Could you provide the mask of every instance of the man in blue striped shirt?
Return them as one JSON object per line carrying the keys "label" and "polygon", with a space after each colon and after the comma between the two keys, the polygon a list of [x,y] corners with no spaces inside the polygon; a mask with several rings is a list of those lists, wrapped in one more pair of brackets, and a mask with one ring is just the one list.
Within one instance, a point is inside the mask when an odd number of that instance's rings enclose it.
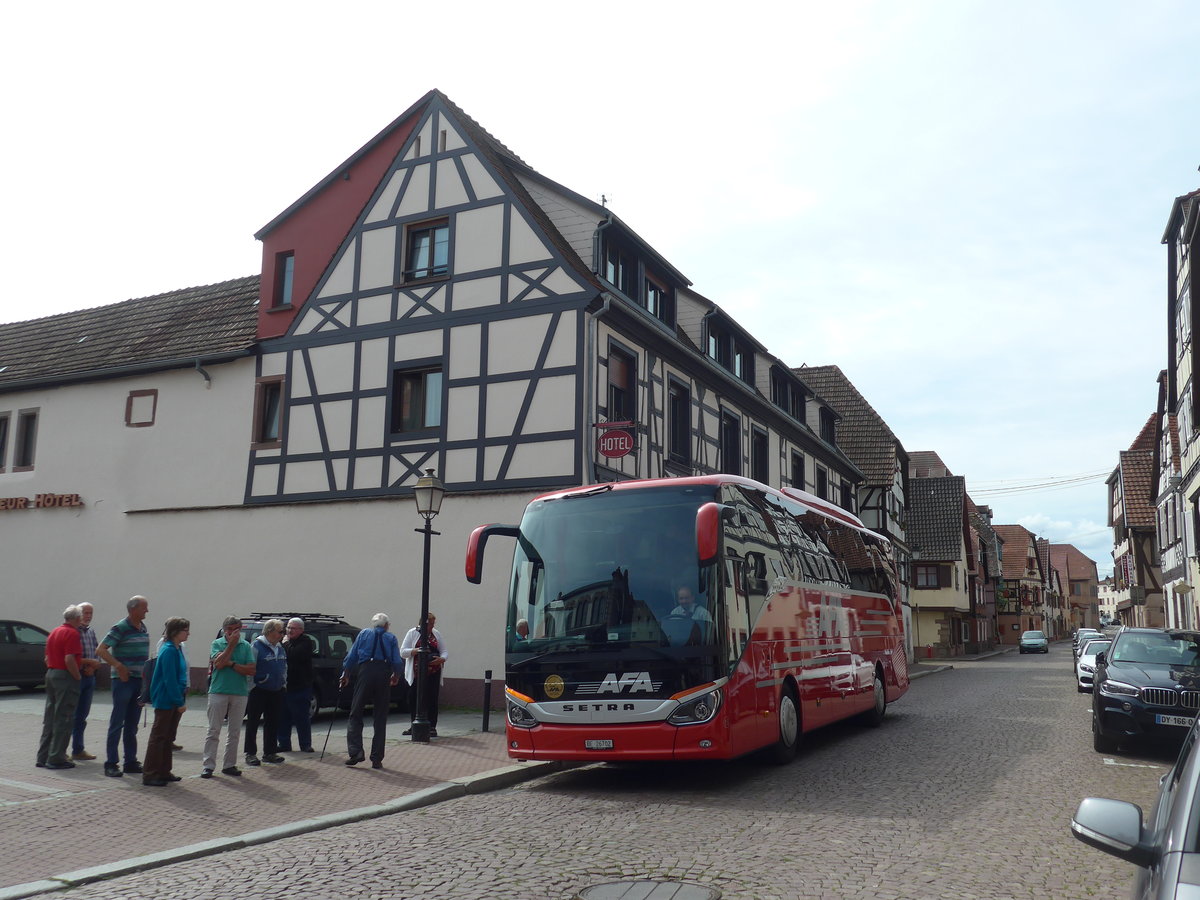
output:
{"label": "man in blue striped shirt", "polygon": [[[99,658],[112,667],[112,711],[109,724],[104,771],[106,776],[121,777],[125,773],[140,774],[144,771],[137,757],[137,731],[140,709],[138,698],[141,692],[143,668],[149,656],[149,635],[144,623],[148,610],[148,599],[136,594],[127,603],[128,616],[114,625],[97,648]],[[124,772],[118,762],[118,748],[123,736]]]}

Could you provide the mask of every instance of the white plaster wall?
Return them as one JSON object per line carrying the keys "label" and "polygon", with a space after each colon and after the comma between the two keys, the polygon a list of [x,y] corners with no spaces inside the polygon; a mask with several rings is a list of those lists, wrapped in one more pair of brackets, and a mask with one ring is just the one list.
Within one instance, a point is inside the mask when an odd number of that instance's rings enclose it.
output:
{"label": "white plaster wall", "polygon": [[[96,605],[96,630],[105,629],[124,615],[124,601],[138,592],[150,598],[149,629],[156,634],[167,616],[184,615],[193,620],[189,664],[202,666],[207,642],[225,615],[262,610],[318,611],[342,614],[355,626],[365,625],[374,612],[386,611],[400,632],[415,624],[419,614],[422,535],[413,530],[422,526],[410,499],[380,500],[127,514],[119,503],[91,503],[80,510],[45,510],[0,514],[0,536],[5,546],[4,614],[52,629],[67,602],[90,601]],[[447,677],[479,679],[488,667],[502,678],[504,609],[513,541],[499,538],[488,543],[484,584],[468,584],[463,570],[467,538],[474,527],[489,522],[517,523],[532,493],[495,495],[447,496],[433,529],[441,534],[432,538],[430,599],[451,654]],[[72,483],[87,499],[95,489],[80,479]]]}
{"label": "white plaster wall", "polygon": [[[79,493],[87,511],[100,507],[118,510],[240,503],[243,498],[253,413],[255,365],[250,359],[206,367],[211,383],[192,368],[45,390],[0,395],[0,412],[38,407],[39,417],[34,471],[0,473],[0,497],[32,497],[38,493]],[[12,511],[0,514],[0,545],[5,548],[5,569],[11,560],[10,539],[55,512],[53,521],[82,513],[78,510],[30,510],[23,519]],[[154,426],[132,428],[124,425],[126,401],[130,392],[155,389],[159,392]]]}

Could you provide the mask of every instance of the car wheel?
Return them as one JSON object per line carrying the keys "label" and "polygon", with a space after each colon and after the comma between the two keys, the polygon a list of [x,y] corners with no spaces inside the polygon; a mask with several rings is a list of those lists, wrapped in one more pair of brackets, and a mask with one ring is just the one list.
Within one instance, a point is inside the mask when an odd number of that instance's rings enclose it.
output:
{"label": "car wheel", "polygon": [[314,686],[309,705],[309,720],[313,721],[320,711],[321,705],[321,701],[318,689]]}
{"label": "car wheel", "polygon": [[771,762],[778,765],[784,765],[795,759],[800,739],[800,716],[794,693],[790,686],[785,686],[780,697],[778,720],[779,724],[779,736],[776,742],[769,748],[768,753]]}
{"label": "car wheel", "polygon": [[1096,752],[1105,753],[1111,753],[1116,751],[1118,747],[1118,742],[1114,739],[1104,734],[1097,718],[1093,712],[1093,747]]}
{"label": "car wheel", "polygon": [[873,690],[874,700],[872,708],[863,714],[864,721],[872,727],[879,727],[883,721],[886,713],[887,705],[885,684],[877,669],[875,674]]}

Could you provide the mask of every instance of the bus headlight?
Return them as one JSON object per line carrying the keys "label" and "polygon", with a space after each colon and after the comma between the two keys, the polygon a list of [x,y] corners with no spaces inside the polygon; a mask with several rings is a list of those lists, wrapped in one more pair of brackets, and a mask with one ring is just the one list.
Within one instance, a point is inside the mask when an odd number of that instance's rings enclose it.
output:
{"label": "bus headlight", "polygon": [[539,724],[537,719],[524,707],[515,703],[510,700],[507,705],[508,709],[508,720],[513,726],[523,728],[532,728]]}
{"label": "bus headlight", "polygon": [[681,704],[677,710],[668,717],[667,722],[674,725],[687,725],[707,722],[713,718],[720,707],[722,694],[720,690],[714,690],[689,700]]}

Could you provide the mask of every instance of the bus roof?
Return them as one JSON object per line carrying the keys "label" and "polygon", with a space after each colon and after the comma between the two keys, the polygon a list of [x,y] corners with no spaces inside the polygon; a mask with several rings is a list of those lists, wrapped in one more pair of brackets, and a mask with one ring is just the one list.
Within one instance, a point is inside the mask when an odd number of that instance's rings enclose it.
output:
{"label": "bus roof", "polygon": [[622,491],[643,489],[651,487],[736,484],[758,489],[770,494],[796,501],[829,518],[843,522],[884,542],[888,542],[886,538],[868,529],[858,517],[846,510],[808,492],[790,487],[779,490],[745,477],[727,474],[605,482],[546,493],[533,499],[549,500],[602,490]]}

